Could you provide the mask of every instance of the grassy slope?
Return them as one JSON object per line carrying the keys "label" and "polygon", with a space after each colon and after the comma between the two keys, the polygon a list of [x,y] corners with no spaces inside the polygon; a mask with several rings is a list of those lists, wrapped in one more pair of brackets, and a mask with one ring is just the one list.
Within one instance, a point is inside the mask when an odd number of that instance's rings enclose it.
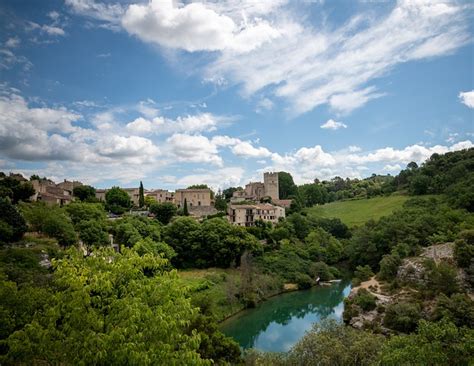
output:
{"label": "grassy slope", "polygon": [[386,197],[382,196],[367,199],[353,200],[332,202],[328,204],[310,207],[307,211],[309,215],[313,215],[318,217],[329,218],[335,217],[341,219],[344,223],[350,227],[359,226],[371,219],[377,220],[383,216],[386,216],[390,214],[395,210],[402,207],[403,203],[408,199],[408,196],[396,195]]}

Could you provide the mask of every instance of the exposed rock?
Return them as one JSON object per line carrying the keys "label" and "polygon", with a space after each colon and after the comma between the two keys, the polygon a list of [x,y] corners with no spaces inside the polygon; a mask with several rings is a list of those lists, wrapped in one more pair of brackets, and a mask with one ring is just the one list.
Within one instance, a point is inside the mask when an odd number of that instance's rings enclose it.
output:
{"label": "exposed rock", "polygon": [[44,267],[49,269],[52,265],[48,254],[43,251],[41,255],[41,261],[39,262],[40,266]]}

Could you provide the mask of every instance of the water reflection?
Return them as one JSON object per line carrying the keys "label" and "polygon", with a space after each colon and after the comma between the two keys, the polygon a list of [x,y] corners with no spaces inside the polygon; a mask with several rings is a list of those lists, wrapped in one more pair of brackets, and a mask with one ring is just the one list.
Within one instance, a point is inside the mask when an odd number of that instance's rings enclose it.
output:
{"label": "water reflection", "polygon": [[338,320],[342,319],[343,305],[343,299],[350,293],[350,283],[345,281],[332,285],[331,287],[315,288],[305,291],[299,291],[278,296],[270,299],[254,309],[243,312],[223,323],[222,330],[225,334],[234,338],[244,348],[256,348],[262,350],[279,352],[289,350],[304,334],[307,330],[311,329],[312,324],[328,317]]}

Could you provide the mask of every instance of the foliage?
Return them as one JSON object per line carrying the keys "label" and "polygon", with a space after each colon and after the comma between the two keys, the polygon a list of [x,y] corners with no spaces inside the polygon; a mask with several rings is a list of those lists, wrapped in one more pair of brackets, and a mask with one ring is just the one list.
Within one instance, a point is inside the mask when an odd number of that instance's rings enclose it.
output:
{"label": "foliage", "polygon": [[298,286],[298,289],[307,289],[312,287],[313,286],[313,282],[310,276],[306,274],[302,273],[300,273],[296,275],[295,281]]}
{"label": "foliage", "polygon": [[336,268],[328,266],[326,263],[322,262],[315,262],[310,264],[308,272],[311,277],[315,279],[319,278],[320,281],[327,281],[335,279],[334,270]]}
{"label": "foliage", "polygon": [[458,328],[452,323],[445,320],[437,323],[433,323],[421,320],[416,334],[395,336],[386,342],[382,350],[380,361],[381,365],[426,365],[428,360],[428,365],[466,365],[471,364],[474,354],[474,329]]}
{"label": "foliage", "polygon": [[155,220],[143,217],[127,215],[118,220],[115,220],[111,229],[114,236],[114,240],[118,243],[128,247],[132,247],[140,240],[148,237],[155,242],[161,242],[161,225]]}
{"label": "foliage", "polygon": [[238,265],[241,256],[245,250],[253,250],[258,247],[258,243],[256,239],[245,230],[245,228],[231,225],[227,220],[220,218],[215,218],[206,220],[201,224],[197,223],[194,219],[185,217],[179,217],[168,225],[165,229],[164,234],[165,242],[171,245],[178,255],[173,262],[180,268],[186,268],[193,267],[198,268],[215,267],[228,268],[231,264]]}
{"label": "foliage", "polygon": [[438,320],[446,317],[458,327],[463,326],[474,328],[474,301],[466,294],[457,293],[448,297],[442,294],[438,297],[435,310],[434,311],[434,319]]}
{"label": "foliage", "polygon": [[219,211],[226,212],[227,210],[227,202],[224,194],[219,190],[216,196],[215,195],[215,200],[214,207]]}
{"label": "foliage", "polygon": [[189,216],[188,206],[186,197],[184,200],[183,211],[183,216]]}
{"label": "foliage", "polygon": [[177,208],[173,203],[169,202],[166,202],[162,203],[154,203],[149,206],[149,211],[154,214],[156,219],[160,222],[165,225],[169,223],[173,217],[174,216],[175,216],[177,212]]}
{"label": "foliage", "polygon": [[462,268],[468,268],[471,264],[473,260],[474,256],[474,230],[465,230],[460,233],[460,238],[455,241],[454,250],[454,258],[459,266]]}
{"label": "foliage", "polygon": [[108,235],[103,222],[95,220],[84,220],[75,226],[79,233],[79,237],[83,242],[85,244],[89,246],[104,246],[109,244],[109,240]]}
{"label": "foliage", "polygon": [[12,177],[6,177],[0,180],[0,198],[4,198],[9,197],[13,203],[17,203],[20,201],[29,201],[30,197],[34,195],[35,191],[31,182],[22,182]]}
{"label": "foliage", "polygon": [[157,242],[153,241],[150,237],[145,237],[147,238],[141,239],[134,244],[133,248],[138,254],[142,256],[146,254],[158,255],[166,259],[170,260],[176,256],[176,253],[170,246],[163,242]]}
{"label": "foliage", "polygon": [[385,280],[388,281],[392,280],[396,277],[398,269],[401,263],[400,256],[396,253],[388,255],[384,255],[380,263],[380,270],[378,276],[381,280]]}
{"label": "foliage", "polygon": [[143,184],[140,180],[139,193],[139,207],[143,207],[145,206],[144,189]]}
{"label": "foliage", "polygon": [[92,256],[84,258],[76,250],[69,251],[68,257],[55,263],[56,270],[54,279],[57,290],[54,294],[48,311],[37,313],[29,324],[12,334],[7,340],[8,352],[5,358],[10,363],[94,364],[210,364],[199,355],[200,335],[196,332],[188,332],[188,328],[196,313],[186,296],[186,289],[181,286],[176,273],[164,271],[166,260],[149,254],[141,256],[131,250],[124,249],[122,254],[109,250],[100,249]]}
{"label": "foliage", "polygon": [[368,311],[372,310],[376,308],[376,297],[370,293],[367,289],[364,288],[360,288],[357,292],[353,300],[353,303],[360,307],[363,311]]}
{"label": "foliage", "polygon": [[281,199],[286,199],[290,198],[296,194],[297,190],[297,186],[296,186],[290,173],[281,171],[282,172],[278,172],[279,197]]}
{"label": "foliage", "polygon": [[359,331],[353,328],[338,324],[333,321],[326,321],[319,324],[315,324],[312,330],[307,333],[289,352],[286,364],[291,365],[323,366],[344,365],[366,365],[374,363],[378,356],[384,340],[382,336],[373,334],[365,331]]}
{"label": "foliage", "polygon": [[150,207],[152,204],[157,203],[156,199],[154,197],[150,196],[145,196],[144,199],[145,205],[146,207]]}
{"label": "foliage", "polygon": [[106,209],[110,211],[115,214],[122,214],[131,207],[131,202],[128,193],[124,190],[118,187],[113,187],[107,191],[105,196],[106,200]]}
{"label": "foliage", "polygon": [[397,303],[391,304],[386,307],[384,321],[384,325],[389,328],[399,331],[404,332],[411,332],[415,330],[417,326],[418,322],[421,318],[421,309],[419,305],[415,303],[401,302]]}
{"label": "foliage", "polygon": [[73,188],[73,195],[81,201],[85,201],[87,202],[95,200],[96,196],[96,191],[94,187],[87,185],[82,185]]}
{"label": "foliage", "polygon": [[106,213],[102,204],[98,203],[89,203],[77,202],[73,202],[66,206],[65,205],[65,210],[69,215],[74,225],[78,224],[84,220],[93,220],[102,222],[106,220]]}
{"label": "foliage", "polygon": [[0,198],[0,243],[5,243],[17,241],[21,239],[27,228],[25,220],[21,214],[14,205],[13,206],[8,198]]}
{"label": "foliage", "polygon": [[57,239],[59,244],[63,246],[69,246],[75,244],[77,241],[77,235],[71,220],[64,209],[57,206],[48,206],[43,203],[37,202],[38,203],[24,204],[21,205],[21,210],[32,230],[48,235],[50,237]]}
{"label": "foliage", "polygon": [[450,296],[450,295],[459,291],[459,282],[457,278],[457,270],[454,266],[449,263],[442,261],[438,264],[431,260],[425,260],[424,265],[426,272],[426,278],[425,291],[430,294],[437,294],[442,293]]}
{"label": "foliage", "polygon": [[338,262],[342,259],[343,253],[343,246],[338,240],[321,228],[317,228],[312,230],[305,239],[308,249],[309,254],[311,259],[315,261],[321,261],[325,262],[329,264],[334,264]]}
{"label": "foliage", "polygon": [[374,274],[370,266],[368,265],[364,265],[366,266],[357,266],[355,272],[354,271],[354,276],[363,282],[369,280]]}

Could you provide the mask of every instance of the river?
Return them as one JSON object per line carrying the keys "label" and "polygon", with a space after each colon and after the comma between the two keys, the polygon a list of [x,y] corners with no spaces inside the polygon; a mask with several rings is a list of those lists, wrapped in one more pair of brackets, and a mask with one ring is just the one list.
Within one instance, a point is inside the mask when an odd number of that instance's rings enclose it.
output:
{"label": "river", "polygon": [[315,287],[309,290],[299,291],[279,295],[269,299],[253,309],[245,310],[223,322],[221,326],[223,333],[235,339],[243,349],[254,348],[264,351],[283,352],[287,351],[311,328],[313,323],[317,323],[326,318],[341,320],[344,307],[343,299],[350,293],[350,281],[342,281],[329,287]]}

